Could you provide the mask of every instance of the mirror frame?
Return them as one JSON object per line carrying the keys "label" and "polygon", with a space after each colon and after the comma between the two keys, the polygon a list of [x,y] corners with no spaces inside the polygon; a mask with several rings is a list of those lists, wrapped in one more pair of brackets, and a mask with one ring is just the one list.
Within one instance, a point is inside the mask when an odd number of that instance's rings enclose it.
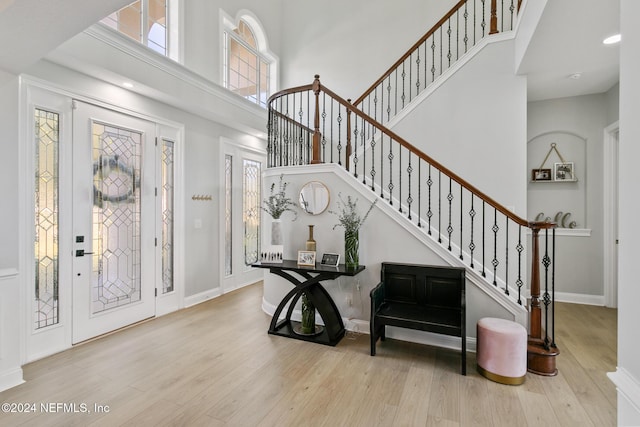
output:
{"label": "mirror frame", "polygon": [[[319,215],[326,211],[330,204],[330,192],[327,186],[322,182],[315,180],[308,182],[302,186],[299,193],[299,197],[298,204],[301,209],[306,213],[310,215]],[[305,200],[303,196],[303,192],[308,188],[312,190],[315,185],[319,189],[323,188],[326,192],[326,204],[320,209],[319,207],[316,211],[315,208],[312,213],[305,206]]]}

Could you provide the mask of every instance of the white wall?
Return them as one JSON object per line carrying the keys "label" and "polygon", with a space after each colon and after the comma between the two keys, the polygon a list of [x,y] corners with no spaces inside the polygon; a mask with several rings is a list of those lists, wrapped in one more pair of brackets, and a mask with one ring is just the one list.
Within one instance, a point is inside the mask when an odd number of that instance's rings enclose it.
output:
{"label": "white wall", "polygon": [[513,39],[489,44],[427,98],[406,117],[393,126],[393,131],[471,183],[486,194],[505,206],[513,208],[515,213],[524,217],[526,213],[526,178],[523,173],[526,167],[526,78],[514,75]]}
{"label": "white wall", "polygon": [[281,42],[281,57],[283,64],[281,79],[283,88],[298,86],[312,83],[314,74],[320,74],[322,84],[346,99],[356,99],[370,86],[447,12],[452,8],[456,1],[452,0],[403,0],[399,2],[391,2],[387,0],[326,0],[321,2],[297,1],[283,1],[283,24]]}
{"label": "white wall", "polygon": [[4,72],[0,71],[0,130],[0,150],[2,150],[2,158],[0,170],[0,194],[2,201],[2,207],[0,211],[0,259],[0,269],[7,268],[18,268],[18,216],[18,152],[18,107],[18,77]]}
{"label": "white wall", "polygon": [[637,161],[640,156],[640,121],[637,116],[640,109],[640,57],[637,53],[640,48],[640,28],[636,22],[636,17],[640,15],[640,3],[634,0],[621,0],[621,20],[622,40],[620,54],[620,175],[619,193],[620,209],[619,221],[620,241],[619,247],[618,356],[618,366],[615,374],[610,375],[618,388],[618,426],[640,425],[640,347],[637,337],[637,327],[640,315],[636,305],[640,299],[640,286],[638,286],[638,247],[637,243],[640,239],[640,230],[637,220],[640,204],[637,187],[640,180],[640,169]]}
{"label": "white wall", "polygon": [[[604,201],[603,186],[603,142],[604,128],[613,122],[617,111],[608,100],[617,98],[613,89],[607,94],[600,94],[533,102],[528,104],[528,118],[527,129],[529,144],[529,154],[527,172],[529,178],[531,168],[538,168],[549,150],[551,142],[555,142],[565,161],[573,162],[578,182],[568,183],[528,183],[528,218],[533,220],[540,211],[553,220],[556,212],[571,213],[579,228],[590,230],[590,235],[568,236],[558,230],[557,243],[556,292],[603,297],[603,205]],[[554,151],[546,162],[545,169],[561,160]]]}
{"label": "white wall", "polygon": [[260,21],[267,36],[270,50],[277,54],[281,51],[280,40],[282,33],[282,0],[248,0],[241,2],[233,0],[191,0],[183,2],[183,20],[189,24],[185,26],[184,41],[184,65],[213,82],[220,84],[221,58],[219,50],[221,43],[221,30],[219,17],[220,9],[235,19],[238,13],[244,10],[248,10]]}

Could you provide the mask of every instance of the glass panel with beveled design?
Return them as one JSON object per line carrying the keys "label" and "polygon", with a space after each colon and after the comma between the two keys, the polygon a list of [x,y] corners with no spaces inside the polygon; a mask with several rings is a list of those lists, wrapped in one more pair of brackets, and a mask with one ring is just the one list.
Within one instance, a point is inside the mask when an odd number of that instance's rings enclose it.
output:
{"label": "glass panel with beveled design", "polygon": [[142,134],[137,132],[97,122],[92,122],[93,170],[93,245],[92,272],[92,313],[97,313],[139,301],[141,297],[140,210],[140,174]]}
{"label": "glass panel with beveled design", "polygon": [[253,160],[244,159],[243,164],[243,212],[244,234],[244,244],[245,264],[250,265],[258,261],[258,255],[260,251],[260,243],[259,239],[261,210],[260,189],[261,163]]}
{"label": "glass panel with beveled design", "polygon": [[227,154],[225,157],[225,276],[229,276],[233,274],[233,268],[232,264],[233,260],[232,248],[233,248],[232,240],[233,236],[232,227],[233,222],[232,217],[233,210],[232,207],[232,194],[233,190],[232,183],[232,156]]}
{"label": "glass panel with beveled design", "polygon": [[34,246],[35,254],[35,330],[59,323],[59,310],[58,237],[59,145],[59,117],[57,113],[36,109],[35,114],[35,238]]}
{"label": "glass panel with beveled design", "polygon": [[174,142],[167,140],[162,140],[162,162],[161,166],[162,170],[162,272],[163,294],[174,291],[173,253],[174,255]]}

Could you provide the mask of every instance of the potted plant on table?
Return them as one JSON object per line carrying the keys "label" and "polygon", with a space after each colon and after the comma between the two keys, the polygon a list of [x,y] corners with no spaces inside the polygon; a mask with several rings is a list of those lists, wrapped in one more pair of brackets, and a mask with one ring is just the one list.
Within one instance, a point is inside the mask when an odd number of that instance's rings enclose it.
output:
{"label": "potted plant on table", "polygon": [[350,268],[356,268],[359,264],[359,229],[367,218],[378,200],[374,201],[366,212],[364,216],[361,217],[356,208],[358,199],[354,199],[348,195],[346,203],[339,193],[337,203],[338,207],[338,211],[328,211],[338,216],[339,224],[335,224],[333,228],[342,227],[345,229],[345,267]]}

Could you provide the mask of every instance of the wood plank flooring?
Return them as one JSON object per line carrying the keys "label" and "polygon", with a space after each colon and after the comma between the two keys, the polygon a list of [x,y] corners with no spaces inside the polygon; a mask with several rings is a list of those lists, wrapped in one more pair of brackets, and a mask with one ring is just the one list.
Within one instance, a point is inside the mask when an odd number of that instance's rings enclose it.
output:
{"label": "wood plank flooring", "polygon": [[[616,391],[606,374],[616,369],[617,310],[598,307],[557,303],[556,340],[561,352],[557,363],[560,374],[554,378],[529,375],[521,387],[496,384],[476,374],[474,353],[469,353],[466,377],[459,375],[459,354],[455,351],[392,340],[379,344],[377,356],[369,356],[369,336],[350,333],[334,348],[266,334],[270,318],[261,311],[262,284],[256,284],[188,309],[153,320],[79,346],[24,367],[26,383],[0,394],[0,403],[36,404],[35,412],[19,414],[0,412],[0,426],[13,426],[423,426],[613,426],[616,422]],[[58,413],[44,412],[41,404],[47,404]]]}

